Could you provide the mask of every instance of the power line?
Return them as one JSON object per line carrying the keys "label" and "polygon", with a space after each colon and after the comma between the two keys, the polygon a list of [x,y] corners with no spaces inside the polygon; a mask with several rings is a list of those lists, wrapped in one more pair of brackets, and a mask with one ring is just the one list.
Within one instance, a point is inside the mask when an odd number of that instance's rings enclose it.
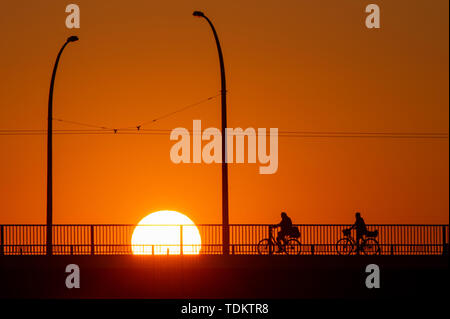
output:
{"label": "power line", "polygon": [[53,118],[54,121],[62,122],[70,124],[72,124],[89,127],[97,128],[105,130],[110,129],[112,129],[104,126],[100,126],[91,124],[88,124],[80,122],[65,120],[63,119]]}
{"label": "power line", "polygon": [[[448,139],[450,134],[446,133],[416,132],[346,132],[312,131],[279,131],[277,136],[282,137],[305,138],[393,138],[426,139]],[[60,135],[109,135],[113,134],[126,135],[168,135],[174,130],[164,129],[140,129],[140,130],[125,128],[127,129],[115,130],[94,129],[86,130],[77,129],[71,130],[53,130],[53,134]],[[45,135],[47,134],[46,130],[18,129],[7,130],[4,129],[0,130],[0,135],[7,135],[11,136],[18,135]],[[194,132],[190,130],[176,132],[179,134],[201,134],[201,132]],[[235,136],[241,136],[248,135],[243,132],[241,133],[236,133]],[[270,130],[266,133],[270,136]]]}
{"label": "power line", "polygon": [[202,100],[196,102],[189,105],[183,107],[179,109],[166,114],[149,121],[144,122],[136,126],[138,129],[138,130],[143,126],[151,123],[151,124],[155,122],[168,117],[186,110],[193,107],[211,100],[221,95],[221,93],[217,93],[219,94],[214,95]]}
{"label": "power line", "polygon": [[[54,121],[82,126],[92,128],[90,129],[54,129],[52,134],[61,135],[108,135],[112,134],[129,135],[169,135],[174,130],[164,129],[146,129],[142,127],[184,111],[193,107],[209,101],[221,95],[221,93],[217,94],[184,106],[155,118],[149,121],[145,121],[133,126],[117,128],[57,118],[53,118]],[[339,131],[279,131],[277,136],[282,137],[305,138],[379,138],[424,139],[449,139],[449,133],[413,132],[367,132],[355,131],[351,132]],[[47,135],[47,130],[41,129],[0,129],[0,136],[16,136]],[[191,130],[185,130],[190,134],[202,134],[202,132],[194,132]],[[233,134],[237,136],[248,134],[242,133]],[[184,132],[177,132],[180,134],[187,134]]]}
{"label": "power line", "polygon": [[122,127],[109,127],[101,125],[98,125],[76,121],[62,119],[60,118],[53,118],[54,121],[82,126],[87,127],[96,128],[102,130],[113,131],[111,132],[116,133],[120,131],[132,129],[140,131],[143,126],[147,125],[152,124],[162,119],[169,117],[173,115],[184,111],[198,105],[202,104],[211,100],[221,95],[221,93],[214,95],[195,102],[184,106],[161,116],[157,117],[152,120],[146,121],[138,124],[134,126]]}

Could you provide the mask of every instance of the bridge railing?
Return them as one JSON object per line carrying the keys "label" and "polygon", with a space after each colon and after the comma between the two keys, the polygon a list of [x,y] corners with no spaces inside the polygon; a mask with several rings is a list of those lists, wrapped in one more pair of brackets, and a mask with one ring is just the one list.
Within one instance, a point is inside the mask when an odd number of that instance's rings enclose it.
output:
{"label": "bridge railing", "polygon": [[[218,255],[222,254],[222,226],[215,224],[200,224],[195,226],[189,225],[53,225],[53,247],[52,254],[57,255],[118,255],[141,254],[193,254]],[[383,225],[368,225],[368,230],[379,230],[377,239],[380,245],[380,255],[440,255],[448,252],[449,225]],[[46,225],[0,225],[0,255],[46,255]],[[337,255],[336,242],[343,237],[342,231],[352,225],[299,224],[301,249],[301,255]],[[269,230],[272,225],[264,224],[235,224],[230,226],[230,254],[239,255],[258,255],[258,243],[263,239],[269,237]],[[136,227],[145,228],[147,232],[144,236],[144,241],[150,236],[154,239],[146,243],[138,239],[132,243],[132,237]],[[201,243],[191,240],[197,228]],[[272,235],[276,239],[278,229],[274,229]],[[160,243],[161,238],[168,241]]]}

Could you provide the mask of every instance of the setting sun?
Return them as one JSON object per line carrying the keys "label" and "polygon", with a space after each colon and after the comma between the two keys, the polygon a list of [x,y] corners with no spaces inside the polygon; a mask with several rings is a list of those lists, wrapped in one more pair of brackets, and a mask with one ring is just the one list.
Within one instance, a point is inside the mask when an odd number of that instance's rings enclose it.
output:
{"label": "setting sun", "polygon": [[186,216],[176,211],[158,211],[145,217],[139,222],[134,231],[132,237],[132,248],[133,254],[153,254],[157,255],[168,254],[180,254],[180,243],[183,243],[182,254],[199,254],[201,247],[201,237],[198,229],[194,222]]}

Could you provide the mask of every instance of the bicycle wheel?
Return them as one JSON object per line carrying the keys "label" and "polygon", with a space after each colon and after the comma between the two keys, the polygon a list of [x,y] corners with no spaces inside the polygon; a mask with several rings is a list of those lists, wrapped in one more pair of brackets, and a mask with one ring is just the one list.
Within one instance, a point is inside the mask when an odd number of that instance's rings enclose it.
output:
{"label": "bicycle wheel", "polygon": [[300,242],[296,239],[289,239],[286,244],[284,248],[287,255],[296,255],[300,254],[301,250],[301,246]]}
{"label": "bicycle wheel", "polygon": [[375,239],[371,238],[367,238],[363,243],[362,246],[362,250],[365,255],[375,255],[380,253],[380,248],[379,244]]}
{"label": "bicycle wheel", "polygon": [[[269,255],[270,253],[270,244],[271,246],[269,239],[262,239],[258,244],[258,253],[261,255]],[[272,254],[274,251],[275,247],[272,243]]]}
{"label": "bicycle wheel", "polygon": [[348,238],[341,238],[336,244],[336,249],[339,255],[350,255],[354,248],[353,242]]}

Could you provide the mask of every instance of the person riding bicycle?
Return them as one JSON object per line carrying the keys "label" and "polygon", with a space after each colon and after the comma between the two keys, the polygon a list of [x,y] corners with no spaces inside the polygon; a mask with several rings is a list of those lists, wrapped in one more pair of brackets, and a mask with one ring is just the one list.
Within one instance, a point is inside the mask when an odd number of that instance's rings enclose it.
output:
{"label": "person riding bicycle", "polygon": [[280,247],[278,247],[278,252],[280,252],[281,251],[283,246],[286,245],[286,236],[290,235],[292,228],[292,221],[287,215],[285,212],[282,212],[281,215],[282,220],[281,221],[276,227],[281,227],[281,229],[278,233],[277,237],[277,241]]}
{"label": "person riding bicycle", "polygon": [[363,218],[362,218],[360,213],[356,212],[355,216],[356,220],[352,227],[348,230],[356,229],[356,253],[359,254],[360,248],[360,242],[364,237],[367,233],[367,228]]}

